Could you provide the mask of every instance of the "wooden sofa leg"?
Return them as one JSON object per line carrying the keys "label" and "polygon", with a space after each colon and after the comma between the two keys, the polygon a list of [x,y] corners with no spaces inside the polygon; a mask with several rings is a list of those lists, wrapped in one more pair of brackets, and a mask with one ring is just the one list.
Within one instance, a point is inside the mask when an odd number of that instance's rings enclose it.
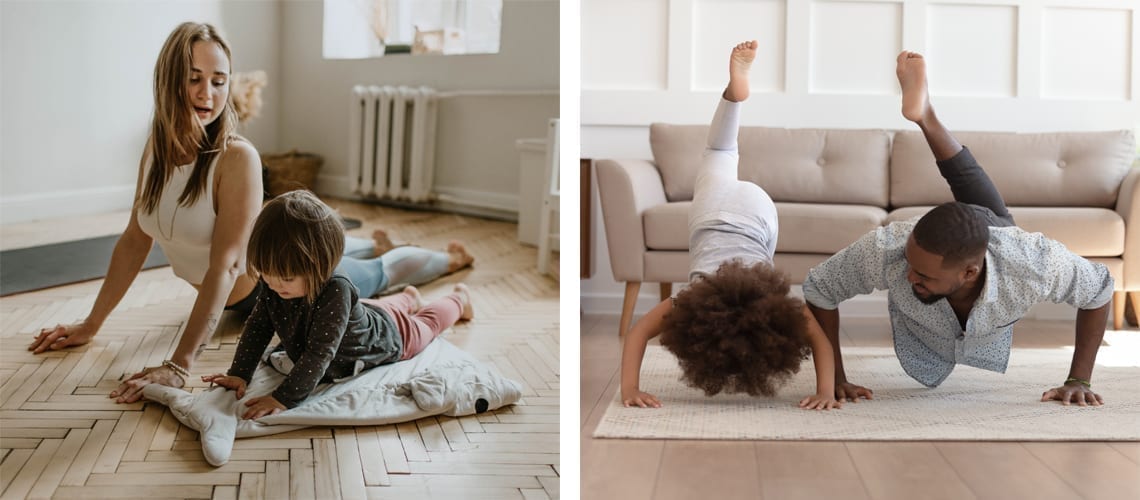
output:
{"label": "wooden sofa leg", "polygon": [[673,283],[660,283],[660,299],[662,302],[671,297],[672,293],[672,289]]}
{"label": "wooden sofa leg", "polygon": [[1128,324],[1133,327],[1140,326],[1140,320],[1137,316],[1140,312],[1140,291],[1127,291],[1128,302],[1133,312],[1131,321],[1127,315],[1125,319],[1128,320]]}
{"label": "wooden sofa leg", "polygon": [[640,282],[627,282],[623,302],[622,312],[619,329],[619,337],[623,337],[628,330],[632,319],[634,308],[636,304],[641,284]]}
{"label": "wooden sofa leg", "polygon": [[1118,330],[1122,328],[1124,319],[1124,313],[1126,296],[1126,292],[1120,291],[1115,291],[1113,295],[1113,302],[1112,306],[1113,314],[1113,329]]}

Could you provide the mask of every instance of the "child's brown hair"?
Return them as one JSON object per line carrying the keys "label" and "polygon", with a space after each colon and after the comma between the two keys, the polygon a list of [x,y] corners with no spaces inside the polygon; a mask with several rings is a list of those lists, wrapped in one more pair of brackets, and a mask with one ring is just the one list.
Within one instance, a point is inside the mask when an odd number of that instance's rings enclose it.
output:
{"label": "child's brown hair", "polygon": [[344,227],[339,216],[311,192],[296,190],[282,194],[268,202],[263,208],[254,225],[248,246],[247,259],[249,267],[256,272],[276,277],[303,277],[308,280],[307,301],[312,304],[323,287],[331,278],[334,270],[342,256],[345,242]]}
{"label": "child's brown hair", "polygon": [[684,381],[711,396],[722,391],[772,396],[787,378],[798,371],[802,360],[811,352],[801,300],[787,296],[790,288],[787,277],[766,264],[747,266],[734,260],[720,266],[713,276],[696,280],[677,296],[672,309],[664,318],[660,343],[677,357],[682,368]]}

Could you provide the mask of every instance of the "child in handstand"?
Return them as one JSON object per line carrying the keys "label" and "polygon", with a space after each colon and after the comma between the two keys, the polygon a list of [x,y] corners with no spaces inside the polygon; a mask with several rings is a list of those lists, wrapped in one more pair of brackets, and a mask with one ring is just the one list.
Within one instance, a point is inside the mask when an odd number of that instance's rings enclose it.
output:
{"label": "child in handstand", "polygon": [[246,323],[228,374],[205,375],[202,380],[234,390],[240,400],[274,333],[281,339],[271,358],[289,373],[272,394],[249,399],[243,418],[255,419],[297,406],[321,383],[350,377],[375,366],[408,359],[423,351],[436,336],[458,321],[474,318],[467,286],[458,283],[450,295],[422,307],[419,290],[409,286],[401,293],[377,300],[359,298],[357,289],[345,276],[332,273],[343,253],[344,227],[334,211],[309,192],[293,191],[275,198],[263,208],[254,225],[248,248],[248,267],[259,274],[264,285]]}
{"label": "child in handstand", "polygon": [[748,71],[755,56],[757,41],[738,44],[730,56],[730,79],[709,128],[708,146],[699,166],[689,217],[690,245],[690,285],[675,298],[658,304],[628,332],[623,349],[621,372],[621,395],[624,406],[661,407],[658,398],[639,390],[639,372],[648,340],[661,334],[661,344],[678,357],[686,382],[711,396],[722,391],[772,396],[781,383],[798,371],[802,360],[811,352],[816,370],[816,393],[801,400],[799,406],[806,409],[840,408],[842,403],[835,400],[833,354],[830,343],[802,301],[789,296],[788,278],[772,265],[778,232],[776,207],[761,186],[737,179],[738,154],[737,141],[741,103],[749,96]]}

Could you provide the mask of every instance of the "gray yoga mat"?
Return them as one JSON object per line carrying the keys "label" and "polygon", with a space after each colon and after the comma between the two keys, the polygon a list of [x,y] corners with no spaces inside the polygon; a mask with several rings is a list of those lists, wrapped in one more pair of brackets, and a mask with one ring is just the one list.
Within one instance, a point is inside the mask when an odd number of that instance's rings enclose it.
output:
{"label": "gray yoga mat", "polygon": [[[116,235],[10,250],[0,252],[0,296],[4,296],[94,279],[103,278],[109,265],[114,247],[120,235]],[[142,269],[148,269],[169,265],[157,244],[153,246]]]}
{"label": "gray yoga mat", "polygon": [[[102,237],[5,251],[0,252],[0,296],[4,296],[90,280],[104,277],[110,262],[114,247],[120,235]],[[158,244],[153,246],[143,266],[144,270],[169,265]],[[360,220],[343,218],[346,228],[351,229],[362,226]]]}

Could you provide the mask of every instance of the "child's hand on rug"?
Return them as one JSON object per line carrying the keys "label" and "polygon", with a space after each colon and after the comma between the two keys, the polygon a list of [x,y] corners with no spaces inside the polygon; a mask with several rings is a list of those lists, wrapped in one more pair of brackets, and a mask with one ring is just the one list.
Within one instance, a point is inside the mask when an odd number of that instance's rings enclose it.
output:
{"label": "child's hand on rug", "polygon": [[237,399],[241,399],[245,394],[247,385],[245,380],[235,376],[230,376],[220,373],[207,375],[202,376],[202,381],[217,385],[235,391],[235,395]]}
{"label": "child's hand on rug", "polygon": [[843,403],[841,400],[837,400],[829,394],[817,394],[819,393],[806,397],[800,401],[798,406],[803,409],[825,410],[829,410],[833,408],[842,408]]}
{"label": "child's hand on rug", "polygon": [[251,399],[245,403],[247,407],[250,407],[242,417],[244,419],[256,419],[264,416],[276,414],[287,409],[284,405],[279,402],[271,395],[267,395]]}
{"label": "child's hand on rug", "polygon": [[1079,406],[1099,406],[1103,404],[1103,398],[1099,395],[1092,391],[1090,387],[1074,381],[1049,390],[1043,393],[1041,400],[1043,402],[1054,400],[1059,400],[1065,406],[1075,403]]}
{"label": "child's hand on rug", "polygon": [[840,401],[849,401],[854,403],[858,402],[859,396],[869,400],[873,399],[873,391],[865,387],[844,381],[845,382],[837,382],[835,387],[836,399]]}
{"label": "child's hand on rug", "polygon": [[631,391],[622,391],[622,398],[623,406],[628,407],[635,406],[643,408],[660,408],[662,403],[653,395],[637,390]]}

